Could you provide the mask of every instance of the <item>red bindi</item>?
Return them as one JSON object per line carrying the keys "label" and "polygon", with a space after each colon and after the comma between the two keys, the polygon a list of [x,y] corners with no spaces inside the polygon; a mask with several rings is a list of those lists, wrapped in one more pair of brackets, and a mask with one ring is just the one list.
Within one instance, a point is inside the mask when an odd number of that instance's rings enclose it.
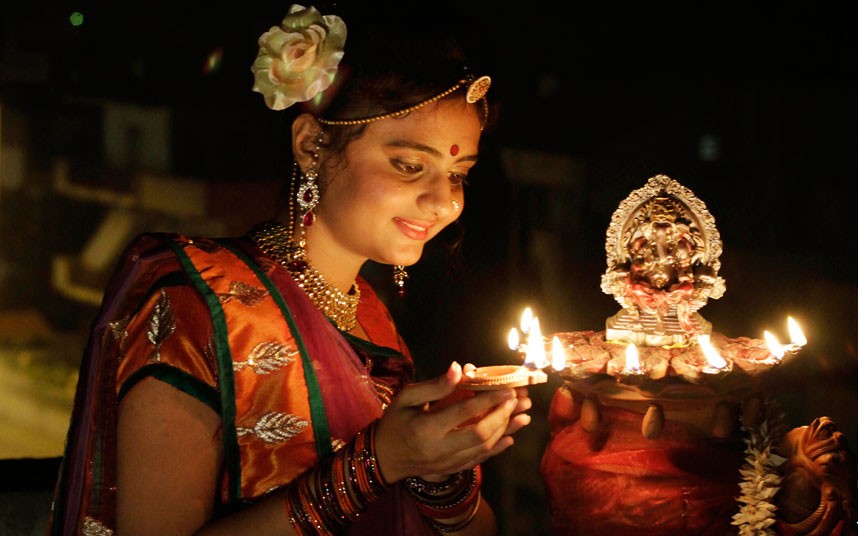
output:
{"label": "red bindi", "polygon": [[457,144],[453,144],[450,149],[450,153],[451,155],[455,156],[458,154],[459,150],[459,146]]}

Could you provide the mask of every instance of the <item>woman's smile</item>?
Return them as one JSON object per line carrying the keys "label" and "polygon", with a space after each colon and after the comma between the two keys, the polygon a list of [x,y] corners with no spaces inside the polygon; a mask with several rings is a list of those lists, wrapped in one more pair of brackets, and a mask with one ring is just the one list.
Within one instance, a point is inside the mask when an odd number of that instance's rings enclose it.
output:
{"label": "woman's smile", "polygon": [[408,237],[415,240],[427,240],[429,229],[435,224],[414,221],[416,220],[407,220],[402,218],[396,217],[394,221],[402,232],[404,234]]}

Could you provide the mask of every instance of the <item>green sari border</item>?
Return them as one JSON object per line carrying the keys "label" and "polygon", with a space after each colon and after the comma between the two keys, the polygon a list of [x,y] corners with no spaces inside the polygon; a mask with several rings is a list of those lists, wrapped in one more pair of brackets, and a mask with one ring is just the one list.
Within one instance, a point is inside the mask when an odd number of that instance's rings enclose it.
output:
{"label": "green sari border", "polygon": [[117,399],[119,403],[133,386],[146,377],[152,377],[171,385],[207,405],[220,415],[221,411],[221,401],[218,391],[206,383],[185,371],[171,365],[163,363],[152,363],[139,369],[129,376],[120,388]]}
{"label": "green sari border", "polygon": [[291,331],[301,356],[304,372],[304,376],[308,391],[310,411],[315,434],[314,438],[317,452],[320,459],[327,457],[333,453],[330,431],[322,397],[321,389],[306,347],[290,310],[281,293],[271,280],[257,264],[243,252],[230,245],[222,244],[247,265],[265,287],[279,308]]}
{"label": "green sari border", "polygon": [[166,245],[172,249],[194,285],[207,303],[210,313],[215,341],[219,373],[221,411],[220,413],[223,424],[223,435],[226,468],[229,476],[227,493],[230,500],[241,500],[241,472],[235,420],[236,416],[235,388],[231,350],[229,346],[227,326],[224,312],[218,297],[205,281],[193,262],[180,244],[174,240],[166,239]]}
{"label": "green sari border", "polygon": [[347,341],[354,347],[360,348],[373,356],[396,357],[404,359],[406,358],[401,352],[386,346],[382,346],[353,335],[345,331],[343,334]]}

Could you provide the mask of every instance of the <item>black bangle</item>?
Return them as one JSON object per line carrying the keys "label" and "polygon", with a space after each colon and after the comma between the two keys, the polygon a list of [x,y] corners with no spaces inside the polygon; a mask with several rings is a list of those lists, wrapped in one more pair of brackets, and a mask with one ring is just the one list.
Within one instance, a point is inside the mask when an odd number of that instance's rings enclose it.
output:
{"label": "black bangle", "polygon": [[469,515],[463,520],[454,524],[447,524],[439,522],[432,518],[428,518],[430,525],[436,530],[442,533],[451,533],[460,531],[467,527],[473,520],[475,518],[481,503],[481,497],[479,494],[475,503],[475,506]]}

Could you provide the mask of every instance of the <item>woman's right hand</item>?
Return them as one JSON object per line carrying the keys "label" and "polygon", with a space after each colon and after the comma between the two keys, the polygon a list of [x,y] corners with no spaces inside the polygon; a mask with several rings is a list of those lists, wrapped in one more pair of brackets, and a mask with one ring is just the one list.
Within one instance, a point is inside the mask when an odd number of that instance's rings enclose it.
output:
{"label": "woman's right hand", "polygon": [[411,476],[444,475],[469,469],[510,447],[514,442],[512,435],[530,422],[530,416],[525,413],[532,405],[525,388],[478,392],[470,396],[462,396],[457,387],[463,373],[461,365],[454,362],[445,374],[434,379],[407,386],[391,404],[380,419],[375,433],[376,455],[384,477],[390,483]]}

